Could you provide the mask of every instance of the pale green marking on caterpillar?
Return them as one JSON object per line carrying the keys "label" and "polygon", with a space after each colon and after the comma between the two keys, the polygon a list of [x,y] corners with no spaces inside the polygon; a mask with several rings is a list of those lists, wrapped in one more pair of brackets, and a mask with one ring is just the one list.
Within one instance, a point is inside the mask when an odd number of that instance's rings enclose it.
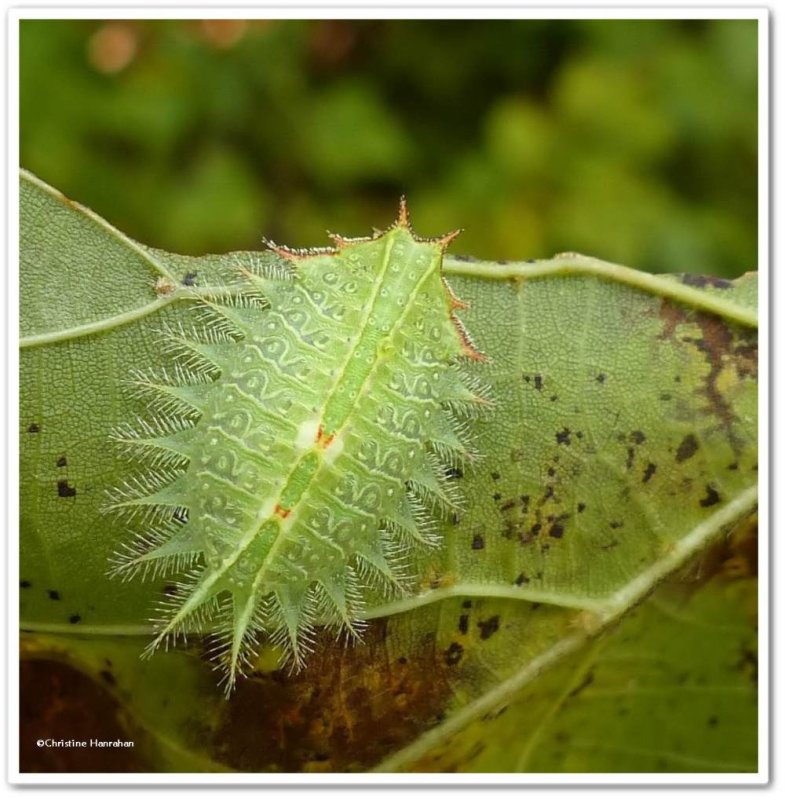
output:
{"label": "pale green marking on caterpillar", "polygon": [[411,561],[416,551],[439,546],[435,520],[460,502],[453,484],[447,480],[449,468],[472,460],[470,420],[489,402],[485,391],[461,368],[464,359],[481,359],[454,312],[463,308],[441,276],[442,256],[457,232],[435,239],[421,239],[412,232],[406,205],[402,199],[397,220],[387,231],[360,240],[333,236],[335,249],[297,251],[267,243],[292,267],[290,272],[243,271],[245,286],[238,294],[206,302],[204,324],[197,330],[171,332],[168,338],[176,364],[168,373],[136,375],[140,392],[149,398],[151,418],[117,432],[128,453],[148,466],[113,494],[112,507],[131,514],[138,535],[117,553],[112,572],[127,578],[176,574],[175,591],[161,600],[149,652],[187,632],[211,633],[227,692],[251,664],[262,639],[282,645],[292,668],[304,665],[316,625],[326,625],[355,638],[361,636],[363,611],[374,598],[407,595],[419,585]]}

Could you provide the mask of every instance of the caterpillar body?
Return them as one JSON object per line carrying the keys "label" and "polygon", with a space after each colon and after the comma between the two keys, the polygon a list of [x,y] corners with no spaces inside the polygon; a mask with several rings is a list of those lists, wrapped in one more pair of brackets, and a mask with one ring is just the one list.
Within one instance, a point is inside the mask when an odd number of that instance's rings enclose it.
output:
{"label": "caterpillar body", "polygon": [[437,519],[461,501],[448,477],[455,466],[473,460],[470,421],[489,402],[486,390],[467,375],[465,359],[482,359],[456,315],[463,306],[441,275],[443,253],[458,231],[432,240],[414,235],[404,200],[391,228],[357,240],[332,235],[335,248],[299,252],[267,242],[289,268],[277,271],[245,271],[236,293],[203,303],[204,323],[200,330],[168,332],[176,357],[173,371],[136,376],[135,384],[149,399],[154,418],[117,431],[115,436],[133,456],[152,460],[147,472],[113,492],[111,507],[132,514],[141,533],[117,552],[111,571],[126,578],[178,573],[170,591],[160,601],[148,652],[190,631],[210,632],[214,657],[228,692],[251,664],[262,638],[281,645],[292,668],[303,666],[316,626],[329,626],[351,639],[361,636],[364,607],[380,598],[404,594],[419,586],[410,562],[419,549],[438,547]]}

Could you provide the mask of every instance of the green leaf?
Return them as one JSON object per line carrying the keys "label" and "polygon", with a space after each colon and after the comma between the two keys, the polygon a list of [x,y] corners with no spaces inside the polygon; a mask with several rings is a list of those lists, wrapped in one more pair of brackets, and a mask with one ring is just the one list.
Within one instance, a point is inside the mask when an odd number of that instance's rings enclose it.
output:
{"label": "green leaf", "polygon": [[[101,514],[107,489],[120,485],[130,469],[108,444],[111,429],[146,411],[123,387],[132,369],[168,364],[158,332],[164,326],[188,325],[194,313],[193,296],[227,286],[235,265],[275,261],[271,252],[188,258],[145,248],[27,173],[22,174],[21,621],[36,653],[50,646],[94,675],[106,657],[114,664],[112,691],[147,734],[174,743],[153,768],[271,770],[440,768],[436,759],[445,742],[474,735],[472,726],[510,699],[536,692],[540,710],[554,691],[539,675],[584,675],[571,659],[592,659],[621,634],[598,639],[591,657],[583,655],[587,642],[618,622],[660,583],[754,510],[756,499],[756,280],[752,273],[732,283],[688,276],[657,277],[571,253],[534,263],[494,263],[448,258],[444,268],[458,296],[472,306],[464,315],[468,331],[489,361],[472,368],[492,389],[495,409],[475,424],[480,463],[456,477],[466,496],[466,510],[443,523],[443,547],[419,560],[420,591],[414,596],[369,607],[372,623],[364,645],[346,649],[324,633],[307,670],[295,677],[270,671],[269,653],[262,653],[258,671],[226,701],[196,649],[157,656],[142,665],[136,659],[149,638],[148,610],[167,582],[121,583],[106,576],[109,556],[129,535],[117,518]],[[628,735],[641,744],[609,760],[598,748],[558,754],[558,742],[502,752],[490,745],[495,729],[479,734],[484,754],[468,752],[458,768],[579,770],[682,769],[690,764],[646,762],[641,754],[652,749],[639,724]],[[721,749],[694,755],[697,763],[722,764]],[[160,712],[161,697],[177,685],[177,700]],[[731,768],[753,768],[750,754],[728,762]],[[684,655],[674,627],[671,664]],[[601,741],[603,727],[596,722],[585,741]],[[754,718],[739,712],[753,738]],[[688,707],[694,696],[686,691],[678,702]]]}

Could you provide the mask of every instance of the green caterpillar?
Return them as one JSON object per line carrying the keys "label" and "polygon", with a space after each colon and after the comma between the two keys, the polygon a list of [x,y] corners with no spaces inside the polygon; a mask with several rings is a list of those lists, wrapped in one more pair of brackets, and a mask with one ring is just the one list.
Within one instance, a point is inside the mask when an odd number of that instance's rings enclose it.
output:
{"label": "green caterpillar", "polygon": [[385,232],[357,240],[332,235],[336,248],[298,251],[267,243],[291,269],[244,271],[243,286],[233,296],[206,302],[201,331],[170,333],[175,358],[174,373],[137,376],[137,386],[149,395],[154,418],[115,435],[133,453],[153,459],[149,470],[114,493],[112,507],[132,513],[143,530],[116,555],[113,571],[126,578],[178,572],[175,590],[161,600],[151,652],[163,642],[195,630],[211,633],[228,692],[251,663],[262,638],[282,646],[293,669],[303,666],[316,625],[326,625],[355,638],[361,635],[363,610],[374,598],[406,594],[416,586],[410,562],[417,549],[438,547],[436,520],[460,502],[448,473],[473,458],[470,420],[489,402],[486,391],[465,374],[463,361],[482,358],[454,313],[464,307],[441,276],[443,252],[458,232],[426,240],[413,234],[403,199],[396,222]]}

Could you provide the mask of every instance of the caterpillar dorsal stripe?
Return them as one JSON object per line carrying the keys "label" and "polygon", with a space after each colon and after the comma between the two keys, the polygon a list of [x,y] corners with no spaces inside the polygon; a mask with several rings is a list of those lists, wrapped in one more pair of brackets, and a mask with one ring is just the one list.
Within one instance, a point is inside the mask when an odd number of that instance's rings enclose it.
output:
{"label": "caterpillar dorsal stripe", "polygon": [[116,432],[127,452],[149,458],[150,468],[114,493],[112,507],[132,513],[140,532],[116,554],[113,572],[128,577],[178,572],[175,589],[162,598],[149,651],[190,631],[210,632],[216,644],[213,650],[228,692],[251,662],[262,638],[280,644],[294,669],[304,665],[315,625],[328,625],[355,638],[361,636],[364,607],[381,597],[405,594],[420,585],[410,563],[419,549],[438,546],[436,519],[460,502],[448,470],[474,458],[466,423],[488,401],[485,391],[465,375],[464,360],[482,358],[456,315],[464,306],[442,277],[442,255],[458,231],[430,240],[414,235],[404,199],[395,222],[385,231],[358,240],[331,234],[334,248],[298,251],[267,242],[291,269],[243,270],[240,291],[205,303],[203,330],[168,332],[176,365],[166,373],[136,376],[138,389],[148,397],[154,418]]}

